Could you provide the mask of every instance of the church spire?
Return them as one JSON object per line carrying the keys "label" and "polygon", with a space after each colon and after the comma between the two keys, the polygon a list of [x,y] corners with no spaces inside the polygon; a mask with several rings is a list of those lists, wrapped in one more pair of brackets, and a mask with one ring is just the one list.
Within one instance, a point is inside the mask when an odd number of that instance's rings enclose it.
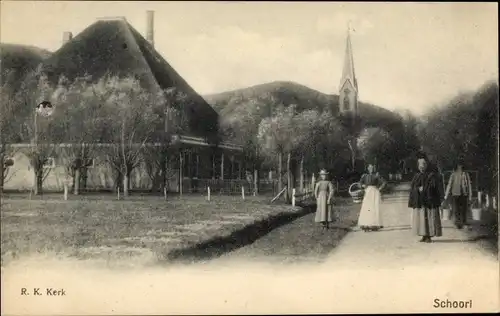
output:
{"label": "church spire", "polygon": [[347,33],[346,46],[342,76],[339,89],[339,109],[341,113],[347,112],[351,112],[353,114],[357,115],[357,107],[358,89],[357,80],[355,74],[354,61],[353,57],[351,39],[350,35],[351,27],[349,23]]}

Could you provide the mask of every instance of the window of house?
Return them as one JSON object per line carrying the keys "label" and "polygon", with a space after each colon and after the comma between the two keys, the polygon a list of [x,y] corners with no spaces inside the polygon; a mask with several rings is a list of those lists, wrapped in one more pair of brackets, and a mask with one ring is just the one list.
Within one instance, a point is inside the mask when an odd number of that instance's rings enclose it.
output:
{"label": "window of house", "polygon": [[194,168],[194,173],[193,177],[195,178],[199,178],[200,174],[199,176],[199,158],[200,158],[199,154],[196,154],[195,152],[194,157],[194,161],[193,161],[195,165]]}
{"label": "window of house", "polygon": [[55,158],[51,157],[48,157],[45,161],[43,165],[43,168],[47,169],[50,168],[55,168],[56,164],[55,163]]}
{"label": "window of house", "polygon": [[191,177],[191,157],[190,152],[183,152],[182,155],[182,176],[183,178],[187,178]]}
{"label": "window of house", "polygon": [[87,168],[94,168],[96,165],[95,159],[93,158],[88,158],[86,162],[87,162],[86,164]]}
{"label": "window of house", "polygon": [[13,157],[5,157],[3,163],[5,167],[9,167],[13,166],[15,161]]}

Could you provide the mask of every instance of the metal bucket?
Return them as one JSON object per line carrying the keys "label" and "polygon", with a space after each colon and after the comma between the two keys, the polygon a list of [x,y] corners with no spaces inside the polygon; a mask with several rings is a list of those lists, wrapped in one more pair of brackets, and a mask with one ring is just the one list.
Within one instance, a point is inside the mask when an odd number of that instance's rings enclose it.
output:
{"label": "metal bucket", "polygon": [[482,209],[480,208],[475,207],[471,209],[472,217],[472,218],[474,221],[478,221],[481,220],[481,213]]}
{"label": "metal bucket", "polygon": [[441,210],[441,219],[444,220],[451,220],[451,210],[448,208],[444,208],[442,209]]}

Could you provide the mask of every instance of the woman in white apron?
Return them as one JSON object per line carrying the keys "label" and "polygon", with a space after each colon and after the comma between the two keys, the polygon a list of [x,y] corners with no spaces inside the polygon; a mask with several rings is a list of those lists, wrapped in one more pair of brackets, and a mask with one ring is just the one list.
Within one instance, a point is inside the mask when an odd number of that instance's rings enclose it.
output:
{"label": "woman in white apron", "polygon": [[382,218],[380,210],[381,196],[380,192],[386,184],[385,180],[377,173],[374,172],[374,165],[369,164],[367,168],[368,172],[361,177],[360,183],[365,190],[360,213],[358,220],[358,226],[364,231],[376,231],[383,228]]}

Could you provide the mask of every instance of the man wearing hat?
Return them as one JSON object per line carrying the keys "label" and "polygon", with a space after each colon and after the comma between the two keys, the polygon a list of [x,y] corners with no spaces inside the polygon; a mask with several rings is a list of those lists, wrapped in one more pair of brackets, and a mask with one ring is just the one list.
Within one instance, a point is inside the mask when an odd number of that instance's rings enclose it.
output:
{"label": "man wearing hat", "polygon": [[316,183],[314,193],[317,203],[317,208],[315,218],[315,222],[322,224],[324,228],[329,229],[329,223],[333,221],[333,216],[331,206],[334,194],[334,187],[331,181],[327,180],[328,172],[324,169],[322,169],[319,174],[320,180]]}

